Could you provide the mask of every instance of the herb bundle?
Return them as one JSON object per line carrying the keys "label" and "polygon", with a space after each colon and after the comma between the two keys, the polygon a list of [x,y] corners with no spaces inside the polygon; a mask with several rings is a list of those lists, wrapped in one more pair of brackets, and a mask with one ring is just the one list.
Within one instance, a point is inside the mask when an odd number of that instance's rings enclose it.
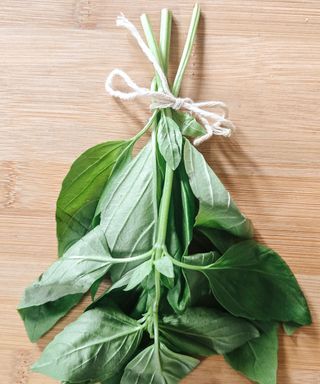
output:
{"label": "herb bundle", "polygon": [[[200,356],[222,354],[230,365],[253,381],[262,384],[276,384],[278,340],[278,328],[281,323],[289,335],[298,327],[311,323],[311,316],[304,296],[293,274],[277,253],[252,239],[253,231],[251,223],[240,211],[221,182],[189,139],[196,139],[206,134],[204,127],[189,113],[174,108],[156,108],[146,126],[131,140],[106,142],[89,149],[74,162],[62,185],[56,212],[59,259],[26,290],[18,309],[31,341],[35,342],[78,303],[86,292],[91,292],[92,302],[85,312],[51,341],[32,369],[66,383],[141,384],[175,384],[198,365]],[[146,14],[140,18],[149,49],[166,75],[168,69],[172,13],[163,9],[161,16],[160,43],[156,41]],[[185,46],[172,88],[172,94],[177,97],[194,42],[200,11],[195,5]],[[136,156],[132,155],[134,144],[150,129],[152,138]],[[99,286],[107,275],[113,283],[104,293],[97,297]],[[151,89],[161,91],[163,84],[157,72]]]}

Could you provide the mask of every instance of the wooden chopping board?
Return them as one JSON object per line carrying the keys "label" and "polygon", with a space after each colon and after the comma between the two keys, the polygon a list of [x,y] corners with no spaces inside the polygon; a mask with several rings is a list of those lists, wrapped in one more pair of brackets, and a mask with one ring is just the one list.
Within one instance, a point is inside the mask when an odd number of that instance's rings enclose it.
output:
{"label": "wooden chopping board", "polygon": [[[159,26],[160,8],[169,7],[175,12],[170,72],[174,74],[186,33],[193,4],[190,0],[163,1],[43,0],[2,0],[0,7],[0,127],[1,131],[0,158],[0,304],[0,382],[14,384],[48,384],[54,381],[30,372],[28,368],[55,334],[80,313],[75,310],[37,344],[30,344],[15,308],[25,287],[56,258],[54,209],[61,182],[73,160],[86,148],[107,140],[129,138],[141,128],[148,116],[148,108],[144,102],[122,103],[108,97],[104,90],[104,78],[115,66],[124,69],[141,85],[148,85],[153,70],[125,30],[115,28],[115,17],[122,11],[137,24],[142,11],[149,14],[156,30]],[[207,159],[231,192],[241,208],[254,222],[258,239],[278,251],[294,271],[309,301],[315,325],[301,329],[292,337],[280,336],[279,384],[320,384],[319,325],[320,301],[320,4],[318,0],[273,1],[263,0],[206,0],[201,3],[203,13],[196,44],[181,94],[197,100],[223,100],[229,105],[232,119],[239,129],[231,139],[216,138],[201,147]],[[243,384],[249,382],[225,364],[222,358],[214,356],[205,360],[183,383],[190,384]]]}

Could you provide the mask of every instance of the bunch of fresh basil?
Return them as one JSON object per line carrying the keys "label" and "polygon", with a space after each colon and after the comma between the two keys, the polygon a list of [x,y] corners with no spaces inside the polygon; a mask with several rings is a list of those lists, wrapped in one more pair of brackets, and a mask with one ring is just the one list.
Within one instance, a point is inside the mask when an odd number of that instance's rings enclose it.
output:
{"label": "bunch of fresh basil", "polygon": [[[146,126],[132,140],[106,142],[89,149],[74,162],[63,183],[57,203],[56,219],[60,258],[27,289],[19,306],[20,313],[31,341],[35,342],[43,335],[90,291],[94,301],[77,320],[65,328],[46,348],[32,369],[66,383],[141,384],[176,384],[199,363],[198,357],[222,353],[229,364],[252,380],[261,384],[276,384],[278,340],[278,327],[280,323],[290,335],[296,328],[311,322],[310,313],[304,296],[293,274],[277,253],[252,239],[253,231],[250,221],[240,212],[228,192],[200,153],[187,139],[204,135],[204,129],[193,117],[185,113],[167,110],[156,110]],[[148,44],[166,73],[168,63],[171,23],[171,12],[163,10],[161,20],[160,46],[156,41],[147,17],[143,15],[141,19]],[[197,5],[194,10],[185,48],[172,89],[177,96],[194,40],[200,12]],[[152,129],[152,139],[134,158],[132,152],[134,144],[148,129]],[[113,283],[101,296],[96,297],[100,283],[108,275]],[[160,88],[159,79],[155,79],[154,86]]]}

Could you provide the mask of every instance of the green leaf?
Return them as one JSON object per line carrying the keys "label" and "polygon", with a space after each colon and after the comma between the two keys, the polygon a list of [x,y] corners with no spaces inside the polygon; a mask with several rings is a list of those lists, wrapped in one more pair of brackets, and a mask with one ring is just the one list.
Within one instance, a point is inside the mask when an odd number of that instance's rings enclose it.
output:
{"label": "green leaf", "polygon": [[38,306],[50,301],[55,301],[64,296],[88,292],[93,283],[106,273],[112,262],[104,234],[98,226],[75,244],[66,252],[64,256],[51,265],[51,267],[39,277],[39,279],[26,289],[24,296],[20,304],[19,308],[23,308],[31,306]]}
{"label": "green leaf", "polygon": [[139,323],[125,315],[117,309],[109,307],[102,309],[99,308],[88,311],[83,314],[74,322],[68,326],[59,334],[54,339],[45,349],[40,358],[34,365],[32,369],[37,372],[47,375],[57,380],[75,382],[84,382],[88,381],[93,382],[106,380],[118,373],[121,368],[130,360],[137,348],[140,342],[142,334],[142,327]]}
{"label": "green leaf", "polygon": [[120,384],[121,380],[121,379],[123,375],[124,370],[122,368],[122,370],[118,372],[118,373],[111,377],[106,380],[101,381],[101,384]]}
{"label": "green leaf", "polygon": [[221,230],[211,228],[201,227],[197,227],[197,230],[205,236],[218,250],[221,254],[225,253],[231,246],[242,240],[242,239],[236,237],[228,232]]}
{"label": "green leaf", "polygon": [[189,308],[181,315],[164,316],[160,324],[160,332],[169,343],[179,352],[202,356],[206,356],[217,353],[222,354],[232,351],[250,340],[259,336],[257,329],[249,322],[243,319],[237,318],[227,313],[222,312],[215,309],[195,307]]}
{"label": "green leaf", "polygon": [[156,351],[154,345],[149,346],[137,355],[126,367],[120,384],[176,384],[199,364],[198,360],[188,356],[175,353],[170,350],[162,343],[160,343],[159,351]]}
{"label": "green leaf", "polygon": [[[135,158],[124,167],[117,177],[111,179],[106,188],[103,201],[100,202],[101,216],[101,226],[108,241],[109,248],[113,258],[128,258],[148,252],[153,247],[153,243],[155,220],[153,206],[152,163],[153,165],[151,147],[150,142]],[[113,282],[117,280],[128,271],[141,263],[137,262],[125,263],[113,266],[110,271]]]}
{"label": "green leaf", "polygon": [[58,260],[31,285],[26,289],[23,297],[19,305],[18,310],[24,322],[28,334],[31,341],[35,341],[45,333],[81,299],[83,293],[87,292],[95,281],[104,276],[110,266],[112,261],[104,235],[99,226],[98,226],[69,248],[63,257]]}
{"label": "green leaf", "polygon": [[174,277],[174,273],[173,264],[169,256],[165,256],[159,259],[154,262],[155,268],[162,274],[167,277],[172,278]]}
{"label": "green leaf", "polygon": [[[180,260],[183,253],[183,246],[180,241],[182,241],[180,227],[181,227],[181,223],[179,219],[179,212],[181,212],[181,206],[177,200],[178,199],[171,199],[168,217],[168,221],[166,239],[166,243],[167,249],[169,254],[176,259]],[[174,179],[173,188],[173,195],[178,195],[179,197],[180,191],[175,188],[177,184]]]}
{"label": "green leaf", "polygon": [[90,289],[90,293],[92,301],[94,301],[101,284],[104,279],[104,276],[101,276],[99,279],[94,282]]}
{"label": "green leaf", "polygon": [[90,230],[92,221],[98,201],[105,185],[112,172],[114,166],[121,153],[131,146],[131,142],[125,141],[111,141],[94,146],[83,153],[79,158],[75,160],[70,169],[62,184],[62,188],[58,197],[56,211],[57,232],[59,251],[60,256],[74,243],[87,233]]}
{"label": "green leaf", "polygon": [[82,294],[77,294],[75,295],[69,295],[61,298],[55,301],[46,303],[39,306],[32,306],[18,309],[20,315],[22,319],[29,338],[31,342],[35,342],[47,332],[80,301],[82,297]]}
{"label": "green leaf", "polygon": [[126,287],[125,290],[130,290],[136,287],[137,286],[151,273],[152,269],[152,260],[148,260],[136,267],[135,269],[128,272],[129,273],[132,271],[130,278]]}
{"label": "green leaf", "polygon": [[[138,285],[141,284],[142,287],[144,287],[144,282],[148,280],[148,277],[152,277],[153,282],[154,280],[152,270],[152,264],[151,260],[148,260],[132,269],[128,270],[123,276],[109,287],[107,288],[105,292],[92,302],[86,309],[87,310],[93,309],[98,306],[102,306],[109,301],[110,296],[116,291],[128,291],[134,288]],[[151,289],[150,287],[146,287],[147,291]]]}
{"label": "green leaf", "polygon": [[173,118],[180,128],[181,131],[184,136],[195,138],[203,135],[206,134],[206,131],[201,124],[199,124],[195,118],[191,115],[188,113],[176,111],[173,111]]}
{"label": "green leaf", "polygon": [[287,323],[283,323],[283,328],[285,332],[288,336],[292,336],[297,330],[298,329],[303,325],[292,322],[285,322]]}
{"label": "green leaf", "polygon": [[209,281],[213,293],[222,306],[234,315],[256,320],[285,322],[292,321],[301,324],[311,324],[311,316],[304,296],[294,276],[289,268],[279,255],[272,250],[252,240],[247,240],[234,245],[217,261],[211,269],[203,270]]}
{"label": "green leaf", "polygon": [[[177,270],[176,282],[173,288],[168,291],[167,298],[169,303],[176,313],[182,313],[190,305],[198,305],[200,299],[205,297],[206,299],[210,291],[210,286],[208,281],[204,275],[199,271],[183,269],[185,270]],[[214,252],[207,253],[202,253],[189,256],[183,256],[182,261],[189,264],[202,266],[212,264],[220,255]]]}
{"label": "green leaf", "polygon": [[171,169],[175,170],[178,166],[181,160],[182,152],[182,135],[178,125],[176,124],[174,120],[169,117],[162,115],[161,119],[158,126],[158,132],[157,137],[158,139],[159,149],[162,155]]}
{"label": "green leaf", "polygon": [[193,237],[193,228],[195,223],[195,219],[197,211],[197,202],[195,197],[191,189],[188,177],[183,163],[181,163],[177,171],[178,181],[180,185],[180,189],[179,193],[174,193],[173,198],[177,200],[179,196],[181,200],[181,208],[179,204],[179,209],[176,209],[175,214],[179,216],[177,221],[181,224],[181,241],[183,249],[183,256],[187,253],[188,249]]}
{"label": "green leaf", "polygon": [[178,269],[175,278],[175,284],[172,288],[168,290],[167,298],[168,302],[173,310],[177,313],[182,313],[190,303],[191,298],[190,295],[190,290],[187,284],[186,278],[185,277],[183,271]]}
{"label": "green leaf", "polygon": [[199,201],[200,205],[199,211],[196,220],[196,226],[223,229],[238,237],[245,238],[251,238],[253,234],[251,222],[241,213],[231,198],[230,194],[224,187],[219,179],[208,165],[202,155],[190,144],[188,140],[185,140],[184,149],[184,161],[187,174],[189,178],[192,191]]}
{"label": "green leaf", "polygon": [[225,359],[235,370],[239,371],[252,380],[260,384],[276,384],[277,380],[278,350],[278,344],[277,325],[273,325],[267,332],[262,333],[260,337],[249,341],[239,348],[225,355]]}
{"label": "green leaf", "polygon": [[[117,159],[114,165],[112,173],[112,178],[113,179],[109,178],[109,182],[105,185],[98,202],[94,216],[93,223],[96,222],[100,223],[100,218],[105,202],[109,200],[108,194],[112,191],[113,187],[111,186],[116,186],[121,180],[125,171],[125,168],[129,166],[128,164],[132,161],[132,152],[135,140],[127,142],[128,144],[121,153]],[[112,185],[109,185],[112,179]]]}
{"label": "green leaf", "polygon": [[[198,305],[200,300],[207,297],[210,292],[210,286],[208,281],[202,273],[198,271],[184,269],[183,273],[186,279],[187,284],[187,288],[189,291],[190,305]],[[210,252],[206,253],[200,253],[192,255],[184,256],[182,261],[188,264],[194,265],[203,266],[209,265],[215,262],[220,256],[219,252]]]}

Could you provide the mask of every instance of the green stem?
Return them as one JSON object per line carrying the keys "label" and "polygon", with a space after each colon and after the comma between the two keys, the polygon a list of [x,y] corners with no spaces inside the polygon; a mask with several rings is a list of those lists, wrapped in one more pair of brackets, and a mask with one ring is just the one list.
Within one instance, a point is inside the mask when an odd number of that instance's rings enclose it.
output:
{"label": "green stem", "polygon": [[[155,39],[149,19],[145,14],[141,16],[141,22],[145,35],[149,47],[166,74],[168,65],[170,44],[170,36],[172,19],[171,14],[167,9],[163,9],[161,15],[160,48]],[[154,258],[157,260],[163,256],[167,233],[168,221],[173,182],[174,171],[166,164],[163,190],[160,205],[158,220],[157,233]],[[185,69],[190,57],[197,27],[200,13],[198,4],[194,9],[189,30],[182,57],[175,80],[173,94],[178,95]],[[160,274],[155,268],[154,272],[155,276],[155,295],[153,309],[153,322],[154,342],[156,353],[159,354],[159,336],[158,313],[161,294]],[[156,75],[158,90],[162,88],[159,76]],[[171,116],[171,109],[166,109],[163,113],[167,116]]]}
{"label": "green stem", "polygon": [[191,19],[187,37],[179,65],[173,85],[172,92],[176,97],[179,93],[183,77],[188,63],[190,58],[193,46],[195,39],[200,16],[200,8],[199,4],[196,4],[193,9],[193,11]]}
{"label": "green stem", "polygon": [[[168,63],[168,57],[170,46],[170,39],[172,18],[171,13],[165,9],[161,11],[160,48],[152,31],[151,24],[147,15],[143,14],[141,17],[141,22],[149,48],[157,59],[161,67],[166,75]],[[171,194],[172,182],[166,175],[164,184],[162,198],[161,196],[160,211],[158,217],[156,241],[154,258],[156,260],[162,257],[163,247],[160,245],[165,243],[167,228],[168,216]],[[155,290],[155,294],[152,314],[153,312],[153,331],[155,352],[159,358],[159,322],[158,317],[159,305],[161,297],[161,292],[160,273],[154,268]],[[157,85],[158,89],[162,90],[162,85],[159,76],[156,74]],[[154,144],[156,147],[156,131],[154,135],[155,140]]]}
{"label": "green stem", "polygon": [[177,260],[171,256],[172,255],[167,254],[168,258],[169,256],[171,260],[174,265],[181,267],[185,269],[187,269],[199,271],[209,269],[213,267],[214,265],[215,264],[205,265],[206,266],[195,265],[184,263],[178,260]]}
{"label": "green stem", "polygon": [[[143,13],[140,17],[141,24],[143,28],[146,40],[149,47],[155,57],[162,68],[164,68],[163,62],[159,46],[155,38],[150,21],[147,15]],[[156,72],[156,77],[158,88],[159,89],[163,88],[159,77],[157,73]]]}
{"label": "green stem", "polygon": [[160,38],[160,52],[163,64],[163,70],[165,74],[167,74],[169,62],[170,54],[170,49],[172,20],[172,13],[167,9],[162,9],[161,14]]}
{"label": "green stem", "polygon": [[152,126],[154,122],[157,115],[157,111],[154,111],[152,115],[149,119],[147,123],[142,129],[142,130],[135,135],[131,140],[134,145]]}

